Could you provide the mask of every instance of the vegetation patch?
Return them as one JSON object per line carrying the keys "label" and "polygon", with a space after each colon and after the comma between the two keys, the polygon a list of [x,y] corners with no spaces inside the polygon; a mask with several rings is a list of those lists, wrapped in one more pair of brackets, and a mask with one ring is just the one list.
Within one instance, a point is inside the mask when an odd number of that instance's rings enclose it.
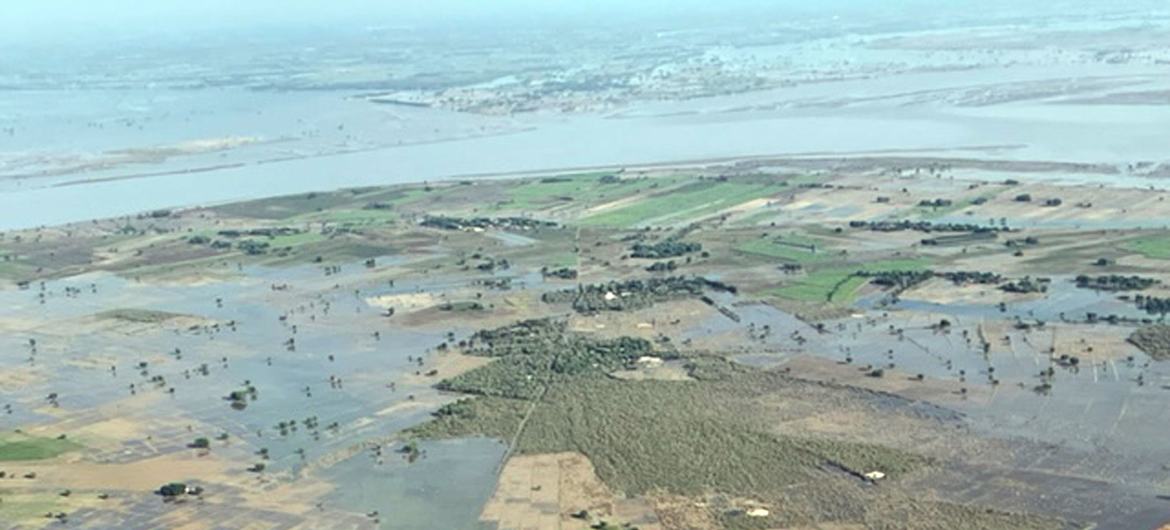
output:
{"label": "vegetation patch", "polygon": [[80,444],[63,438],[50,438],[38,437],[17,433],[0,435],[0,461],[25,461],[49,459],[80,448]]}
{"label": "vegetation patch", "polygon": [[648,196],[628,206],[596,214],[582,219],[582,224],[596,226],[630,227],[649,222],[660,223],[679,223],[716,212],[757,198],[769,196],[783,189],[783,183],[757,183],[711,180],[705,180],[683,186],[665,193]]}
{"label": "vegetation patch", "polygon": [[768,292],[778,297],[797,301],[831,303],[850,303],[854,298],[856,291],[868,281],[868,276],[895,271],[923,271],[928,263],[924,260],[887,260],[864,265],[864,271],[861,266],[855,267],[831,267],[815,270],[800,279]]}
{"label": "vegetation patch", "polygon": [[1117,291],[1132,291],[1143,290],[1153,286],[1160,282],[1156,279],[1137,276],[1106,275],[1093,277],[1085,275],[1078,275],[1075,280],[1076,285],[1080,288],[1114,292]]}
{"label": "vegetation patch", "polygon": [[1155,259],[1170,259],[1170,235],[1159,235],[1134,239],[1129,241],[1124,244],[1124,248],[1131,251],[1136,252],[1148,258]]}
{"label": "vegetation patch", "polygon": [[1128,341],[1140,349],[1152,358],[1159,361],[1170,360],[1170,325],[1158,324],[1143,327],[1136,330],[1129,336]]}
{"label": "vegetation patch", "polygon": [[552,222],[520,217],[498,217],[494,218],[482,217],[463,218],[439,215],[441,216],[428,216],[419,224],[422,226],[446,230],[483,230],[490,229],[513,230],[531,230],[543,228],[556,228],[559,224]]}
{"label": "vegetation patch", "polygon": [[699,243],[687,242],[682,242],[670,237],[669,239],[650,244],[642,243],[637,243],[632,246],[630,256],[634,258],[651,259],[658,259],[675,257],[679,257],[687,254],[701,251],[703,246]]}
{"label": "vegetation patch", "polygon": [[188,317],[188,315],[163,311],[143,309],[126,308],[103,311],[95,316],[100,319],[118,320],[128,322],[137,323],[156,324],[180,318]]}
{"label": "vegetation patch", "polygon": [[702,297],[705,290],[710,289],[735,293],[736,287],[699,277],[676,277],[652,278],[644,280],[632,280],[586,285],[573,289],[544,293],[541,300],[551,304],[568,303],[576,311],[583,314],[591,314],[603,311],[615,311],[634,310],[649,307],[656,303],[683,298]]}
{"label": "vegetation patch", "polygon": [[488,396],[522,399],[536,399],[550,384],[588,377],[603,377],[606,373],[631,366],[641,357],[653,354],[671,359],[677,355],[669,351],[655,353],[651,344],[644,339],[625,337],[614,339],[601,339],[568,331],[564,321],[545,319],[525,321],[515,325],[476,334],[465,346],[465,351],[471,355],[499,358],[492,363],[453,378],[444,380],[437,385],[439,389]]}
{"label": "vegetation patch", "polygon": [[800,242],[777,238],[773,239],[758,238],[736,245],[735,250],[745,253],[779,259],[788,262],[803,264],[822,262],[830,260],[831,256],[818,247],[815,242]]}
{"label": "vegetation patch", "polygon": [[[632,496],[658,491],[697,496],[711,491],[746,496],[775,495],[795,485],[843,473],[852,477],[878,468],[893,479],[929,463],[922,457],[874,445],[775,434],[756,422],[750,395],[785,383],[777,373],[737,372],[728,379],[700,381],[625,381],[595,376],[553,383],[538,402],[517,442],[517,452],[536,454],[575,451],[589,456],[602,479],[614,488]],[[518,424],[523,402],[493,398],[477,398],[436,414],[433,421],[410,432],[419,436],[465,436],[478,435],[503,437],[505,428]]]}

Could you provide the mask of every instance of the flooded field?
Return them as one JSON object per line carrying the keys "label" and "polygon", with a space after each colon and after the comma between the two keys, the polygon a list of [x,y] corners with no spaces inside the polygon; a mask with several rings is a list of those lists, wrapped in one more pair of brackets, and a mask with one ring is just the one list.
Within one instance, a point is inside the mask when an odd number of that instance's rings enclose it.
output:
{"label": "flooded field", "polygon": [[1170,121],[1170,12],[1154,1],[1077,7],[999,5],[975,11],[926,3],[909,15],[870,2],[821,17],[761,4],[758,16],[703,15],[660,28],[640,18],[610,17],[572,29],[518,18],[504,25],[448,20],[415,23],[406,5],[384,26],[373,16],[291,32],[136,34],[43,50],[22,41],[0,60],[0,528],[494,530],[746,530],[779,529],[1164,530],[1170,522],[1170,161],[1165,153]]}

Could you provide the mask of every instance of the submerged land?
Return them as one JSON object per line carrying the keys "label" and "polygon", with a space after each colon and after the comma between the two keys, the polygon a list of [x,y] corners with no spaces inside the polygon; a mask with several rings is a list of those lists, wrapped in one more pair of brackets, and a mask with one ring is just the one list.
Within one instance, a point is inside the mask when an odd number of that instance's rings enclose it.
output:
{"label": "submerged land", "polygon": [[346,189],[4,232],[0,237],[3,432],[0,439],[0,518],[12,527],[200,528],[696,528],[1155,528],[1170,519],[1165,427],[1170,421],[1170,333],[1162,322],[1170,306],[1170,207],[1163,191],[1091,184],[1063,176],[1110,174],[1107,166],[896,156],[773,160]]}
{"label": "submerged land", "polygon": [[646,530],[881,529],[1165,529],[1170,521],[1170,302],[1169,11],[1156,1],[988,2],[978,9],[938,2],[843,2],[795,12],[779,2],[730,2],[657,11],[639,3],[613,17],[590,1],[580,17],[539,11],[559,2],[531,2],[522,13],[412,20],[398,2],[330,24],[343,2],[309,24],[282,22],[223,30],[115,32],[85,20],[96,37],[43,46],[0,35],[0,527],[2,528]]}

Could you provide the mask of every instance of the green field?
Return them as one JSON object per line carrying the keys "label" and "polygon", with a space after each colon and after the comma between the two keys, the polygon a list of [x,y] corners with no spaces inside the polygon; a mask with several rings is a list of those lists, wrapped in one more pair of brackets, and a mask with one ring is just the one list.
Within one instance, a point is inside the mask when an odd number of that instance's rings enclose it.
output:
{"label": "green field", "polygon": [[[690,495],[711,491],[752,496],[782,493],[786,487],[816,478],[823,466],[837,466],[857,472],[881,468],[894,476],[907,473],[926,464],[925,458],[873,445],[791,436],[769,432],[756,422],[759,414],[751,394],[792,385],[776,373],[744,372],[720,381],[667,382],[663,381],[623,381],[592,376],[554,384],[537,405],[515,447],[519,453],[538,454],[573,451],[588,455],[605,482],[625,494],[645,494],[657,490]],[[435,420],[409,432],[422,439],[484,435],[507,440],[513,434],[530,402],[493,397],[468,399],[440,414]]]}
{"label": "green field", "polygon": [[[276,236],[270,239],[266,240],[270,244],[272,248],[295,247],[307,244],[318,242],[326,239],[326,236],[316,232],[308,231],[295,234]],[[263,238],[261,241],[265,241]]]}
{"label": "green field", "polygon": [[489,209],[497,211],[507,210],[533,212],[552,205],[569,203],[587,206],[619,199],[654,189],[670,186],[680,181],[680,177],[644,178],[629,178],[607,183],[601,181],[602,177],[612,173],[596,172],[530,180],[507,188],[507,199],[494,205]]}
{"label": "green field", "polygon": [[1141,254],[1146,257],[1154,259],[1170,259],[1170,235],[1159,235],[1134,239],[1126,242],[1123,246],[1126,249]]}
{"label": "green field", "polygon": [[879,271],[910,270],[924,270],[928,264],[925,260],[885,260],[866,264],[844,267],[837,266],[815,270],[790,284],[772,290],[765,293],[782,298],[796,301],[817,302],[851,303],[858,288],[866,284],[868,279],[854,275],[858,270]]}
{"label": "green field", "polygon": [[787,262],[803,264],[821,262],[833,259],[828,249],[815,240],[807,238],[801,238],[785,236],[782,240],[799,245],[816,245],[817,252],[812,252],[793,245],[780,244],[766,238],[754,239],[736,246],[735,250],[751,254],[780,259]]}
{"label": "green field", "polygon": [[50,438],[43,438],[14,433],[0,435],[0,461],[20,461],[39,460],[53,458],[61,454],[78,449],[80,445],[69,440],[61,440]]}
{"label": "green field", "polygon": [[44,521],[44,513],[60,511],[64,503],[62,497],[54,493],[48,493],[42,492],[32,493],[16,490],[0,489],[0,496],[3,500],[0,504],[0,521],[8,521],[12,523],[34,519]]}
{"label": "green field", "polygon": [[781,184],[731,182],[727,181],[699,181],[666,192],[649,195],[630,205],[584,218],[580,223],[591,226],[631,227],[651,222],[667,224],[681,223],[713,213],[757,198],[769,196],[784,188]]}
{"label": "green field", "polygon": [[296,217],[297,221],[305,221],[326,222],[345,225],[377,225],[392,224],[396,219],[398,215],[394,210],[364,209],[343,209],[341,210],[330,210],[322,212],[315,212]]}
{"label": "green field", "polygon": [[906,216],[924,220],[941,218],[968,208],[974,206],[974,201],[981,198],[989,201],[997,197],[1001,191],[989,191],[970,198],[957,200],[950,206],[936,208],[934,207],[916,206],[913,210],[914,215]]}

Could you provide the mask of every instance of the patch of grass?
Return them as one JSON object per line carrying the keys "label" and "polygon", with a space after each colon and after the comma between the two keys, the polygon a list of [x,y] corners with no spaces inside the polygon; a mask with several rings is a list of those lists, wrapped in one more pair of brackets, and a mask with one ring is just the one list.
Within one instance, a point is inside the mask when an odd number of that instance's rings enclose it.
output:
{"label": "patch of grass", "polygon": [[267,240],[260,239],[263,241],[267,241],[272,248],[295,247],[325,240],[326,236],[314,231],[307,231],[295,234],[276,236]]}
{"label": "patch of grass", "polygon": [[530,405],[530,401],[493,397],[480,397],[478,398],[466,398],[444,406],[435,413],[432,420],[402,432],[406,438],[437,439],[461,438],[480,436],[505,440],[509,440],[515,433]]}
{"label": "patch of grass", "polygon": [[[827,261],[833,258],[828,251],[819,244],[815,253],[811,251],[797,246],[778,243],[768,238],[759,238],[742,243],[734,248],[738,251],[778,259],[788,262],[801,264]],[[814,240],[805,241],[787,238],[783,239],[800,245],[809,244],[817,244]]]}
{"label": "patch of grass", "polygon": [[[915,455],[874,445],[816,439],[767,432],[757,421],[743,388],[768,388],[782,383],[775,374],[756,372],[720,381],[622,381],[599,377],[580,378],[565,384],[554,384],[536,407],[517,443],[517,452],[535,454],[575,451],[589,456],[602,480],[623,493],[636,495],[659,491],[692,496],[712,491],[747,496],[775,494],[799,483],[821,479],[825,469],[841,469],[853,474],[880,468],[894,478],[927,464],[926,460]],[[501,428],[515,424],[520,404],[490,397],[469,407],[475,414],[466,423],[453,416],[440,416],[431,424],[411,432],[418,435],[499,436]]]}
{"label": "patch of grass", "polygon": [[896,271],[905,270],[910,271],[925,270],[929,264],[926,260],[916,259],[907,259],[903,260],[885,260],[846,267],[836,266],[815,270],[790,284],[768,291],[767,294],[790,300],[809,302],[834,303],[851,303],[858,289],[867,283],[867,279],[855,275],[856,272],[863,269],[869,271]]}
{"label": "patch of grass", "polygon": [[777,216],[780,212],[774,209],[766,207],[738,219],[731,224],[734,226],[753,226],[759,224],[763,221]]}
{"label": "patch of grass", "polygon": [[213,209],[227,215],[247,218],[266,219],[288,219],[303,214],[337,207],[353,201],[355,197],[353,193],[346,191],[334,192],[312,192],[223,205]]}
{"label": "patch of grass", "polygon": [[645,223],[680,223],[693,219],[755,199],[776,193],[784,187],[778,183],[755,183],[724,181],[699,181],[678,188],[647,196],[630,205],[583,218],[580,223],[591,226],[631,227]]}
{"label": "patch of grass", "polygon": [[385,225],[394,223],[398,214],[394,210],[366,209],[340,209],[338,210],[328,210],[300,216],[298,220],[326,222],[344,225]]}
{"label": "patch of grass", "polygon": [[1170,259],[1170,234],[1163,234],[1163,235],[1144,237],[1128,241],[1122,246],[1127,250],[1138,253],[1148,258],[1155,259]]}
{"label": "patch of grass", "polygon": [[49,459],[80,448],[80,445],[67,439],[60,439],[37,437],[16,433],[0,435],[0,461],[25,461]]}
{"label": "patch of grass", "polygon": [[123,308],[105,311],[97,314],[97,318],[120,320],[128,322],[155,324],[182,317],[185,315],[163,311],[131,308]]}
{"label": "patch of grass", "polygon": [[0,261],[0,278],[16,280],[22,279],[25,275],[34,269],[28,265],[15,260],[11,260],[9,261]]}
{"label": "patch of grass", "polygon": [[[600,177],[608,173],[600,172],[590,173],[533,179],[520,184],[509,187],[507,193],[509,200],[505,207],[523,210],[532,210],[552,203],[561,202],[562,197],[569,197],[576,201],[584,194],[594,194],[600,186],[608,186],[599,181]],[[614,184],[610,186],[618,186],[621,184]]]}
{"label": "patch of grass", "polygon": [[[931,219],[935,219],[947,216],[973,206],[976,198],[955,201],[951,205],[942,207],[914,206],[912,217],[926,220]],[[977,197],[989,200],[995,197],[997,193],[986,193]]]}
{"label": "patch of grass", "polygon": [[0,497],[3,501],[0,505],[0,521],[8,521],[12,523],[34,520],[44,521],[44,513],[60,511],[59,507],[62,503],[62,498],[54,493],[30,493],[17,490],[0,489]]}
{"label": "patch of grass", "polygon": [[600,180],[610,172],[593,172],[580,174],[532,179],[506,188],[507,200],[492,206],[492,210],[515,210],[529,212],[535,211],[554,205],[568,203],[586,206],[633,195],[651,189],[672,185],[678,181],[681,177],[637,178],[622,179],[607,183]]}

